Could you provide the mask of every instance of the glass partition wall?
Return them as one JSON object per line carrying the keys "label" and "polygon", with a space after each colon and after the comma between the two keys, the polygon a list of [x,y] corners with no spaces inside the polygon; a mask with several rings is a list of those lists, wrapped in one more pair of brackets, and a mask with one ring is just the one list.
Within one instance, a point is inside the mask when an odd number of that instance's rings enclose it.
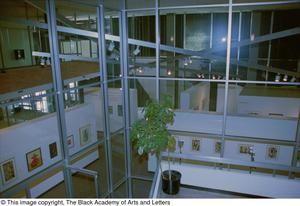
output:
{"label": "glass partition wall", "polygon": [[[145,5],[132,1],[120,1],[117,8],[105,4],[80,1],[49,0],[21,2],[15,0],[2,3],[0,20],[1,84],[0,137],[1,197],[74,197],[78,198],[115,197],[157,197],[156,185],[160,178],[153,156],[140,156],[130,141],[130,128],[132,123],[143,116],[143,108],[148,101],[162,101],[165,95],[171,95],[176,116],[174,124],[168,128],[176,138],[177,144],[176,152],[171,153],[174,167],[183,164],[192,164],[198,167],[207,166],[217,169],[226,168],[231,171],[239,171],[293,179],[299,179],[300,151],[299,113],[300,103],[300,73],[299,26],[300,3],[288,1],[245,2],[220,0],[213,4],[208,1],[185,1],[185,6],[181,2],[158,0],[146,1]],[[18,15],[8,11],[14,7],[19,9]]]}

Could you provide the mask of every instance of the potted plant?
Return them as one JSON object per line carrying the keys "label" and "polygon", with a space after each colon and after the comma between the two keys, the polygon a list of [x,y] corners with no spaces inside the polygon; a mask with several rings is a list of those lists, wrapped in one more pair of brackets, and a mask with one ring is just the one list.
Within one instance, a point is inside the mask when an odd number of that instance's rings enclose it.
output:
{"label": "potted plant", "polygon": [[[173,125],[175,114],[172,109],[172,104],[170,96],[166,96],[161,104],[157,102],[153,101],[148,102],[144,110],[144,118],[136,121],[132,126],[131,133],[131,139],[134,143],[136,148],[138,148],[139,155],[151,153],[156,155],[158,161],[162,176],[162,183],[163,191],[168,194],[177,194],[179,190],[181,175],[178,171],[170,170],[170,158],[169,153],[175,150],[176,146],[176,141],[175,137],[171,135],[167,128],[168,123],[169,124]],[[162,172],[161,161],[161,157],[160,155],[162,151],[168,151],[168,170]]]}

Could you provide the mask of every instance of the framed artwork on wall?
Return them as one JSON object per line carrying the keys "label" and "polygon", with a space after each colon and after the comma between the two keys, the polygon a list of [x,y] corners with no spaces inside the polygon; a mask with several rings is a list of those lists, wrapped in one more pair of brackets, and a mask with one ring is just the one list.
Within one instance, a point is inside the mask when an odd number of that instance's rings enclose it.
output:
{"label": "framed artwork on wall", "polygon": [[177,143],[178,149],[179,147],[179,152],[182,153],[182,149],[184,145],[184,140],[178,140]]}
{"label": "framed artwork on wall", "polygon": [[49,150],[50,158],[52,159],[58,155],[57,149],[57,145],[56,142],[52,142],[54,143],[49,144]]}
{"label": "framed artwork on wall", "polygon": [[118,116],[123,116],[123,109],[122,105],[117,105],[118,111]]}
{"label": "framed artwork on wall", "polygon": [[192,142],[192,151],[200,151],[200,140],[198,139],[193,139]]}
{"label": "framed artwork on wall", "polygon": [[253,145],[244,144],[240,144],[238,148],[240,150],[238,150],[240,154],[250,154],[251,146],[253,149]]}
{"label": "framed artwork on wall", "polygon": [[89,124],[85,126],[84,126],[79,129],[80,139],[80,145],[83,146],[89,143],[91,139],[91,125]]}
{"label": "framed artwork on wall", "polygon": [[67,137],[67,142],[68,148],[73,148],[74,146],[74,137],[75,136],[71,135]]}
{"label": "framed artwork on wall", "polygon": [[108,106],[108,110],[109,114],[113,114],[113,106]]}
{"label": "framed artwork on wall", "polygon": [[214,152],[218,154],[220,154],[221,153],[222,143],[221,141],[216,141],[214,147],[215,145],[214,149]]}
{"label": "framed artwork on wall", "polygon": [[3,162],[0,164],[2,177],[3,181],[4,184],[8,183],[14,180],[15,178],[16,180],[16,171],[14,158],[7,160]]}
{"label": "framed artwork on wall", "polygon": [[28,170],[29,172],[43,165],[42,155],[41,152],[41,148],[38,148],[34,150],[27,153],[26,154],[27,164]]}
{"label": "framed artwork on wall", "polygon": [[270,160],[274,160],[278,159],[279,151],[279,146],[275,145],[268,145],[267,147],[267,151],[266,158]]}

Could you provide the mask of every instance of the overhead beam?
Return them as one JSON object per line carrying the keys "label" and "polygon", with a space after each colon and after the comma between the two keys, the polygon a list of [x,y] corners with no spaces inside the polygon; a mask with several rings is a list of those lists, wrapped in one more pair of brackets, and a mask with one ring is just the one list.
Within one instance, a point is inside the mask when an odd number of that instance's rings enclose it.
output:
{"label": "overhead beam", "polygon": [[[245,40],[238,43],[233,43],[232,48],[239,46],[237,45],[244,46],[262,42],[280,38],[298,34],[300,33],[300,27],[296,27],[296,28],[265,35],[257,37],[254,41],[249,40]],[[211,59],[216,60],[222,62],[226,62],[225,58],[215,55],[211,54],[211,49],[200,51],[194,51],[181,48],[164,45],[160,45],[160,49],[164,51],[173,52],[180,54],[192,56],[197,56]],[[239,61],[232,59],[230,64],[236,64],[247,67],[255,69],[277,73],[286,74],[290,76],[300,77],[300,73],[296,72],[289,71],[273,67],[269,67],[257,64],[255,64],[243,61]],[[56,31],[80,35],[94,38],[98,38],[98,34],[96,32],[88,31],[80,29],[64,27],[62,26],[58,26]],[[10,21],[24,25],[31,26],[35,26],[41,28],[47,27],[47,24],[34,21],[25,20],[17,19],[6,17],[0,17],[0,20]],[[156,49],[156,45],[155,43],[139,40],[128,38],[128,44],[138,45],[144,47]],[[105,39],[108,40],[120,42],[120,37],[115,35],[105,34]]]}

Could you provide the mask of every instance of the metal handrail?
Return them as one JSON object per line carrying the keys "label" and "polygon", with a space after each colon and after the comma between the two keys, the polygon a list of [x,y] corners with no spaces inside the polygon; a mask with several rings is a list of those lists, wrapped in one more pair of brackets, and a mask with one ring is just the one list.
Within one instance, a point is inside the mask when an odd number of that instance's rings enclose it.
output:
{"label": "metal handrail", "polygon": [[98,172],[95,171],[82,168],[69,165],[68,164],[67,169],[68,169],[72,171],[74,171],[88,175],[93,177],[94,178],[94,182],[95,186],[96,197],[99,198],[101,197],[100,194],[99,177]]}
{"label": "metal handrail", "polygon": [[[215,157],[209,156],[202,156],[191,154],[190,154],[170,153],[169,157],[174,158],[178,158],[192,160],[207,162],[213,163],[226,164],[237,165],[249,167],[254,167],[270,169],[275,170],[280,170],[294,172],[300,172],[300,167],[289,166],[285,165],[281,165],[269,163],[255,162],[251,161],[251,162],[226,158]],[[169,153],[165,152],[161,152],[162,157],[167,157]]]}

